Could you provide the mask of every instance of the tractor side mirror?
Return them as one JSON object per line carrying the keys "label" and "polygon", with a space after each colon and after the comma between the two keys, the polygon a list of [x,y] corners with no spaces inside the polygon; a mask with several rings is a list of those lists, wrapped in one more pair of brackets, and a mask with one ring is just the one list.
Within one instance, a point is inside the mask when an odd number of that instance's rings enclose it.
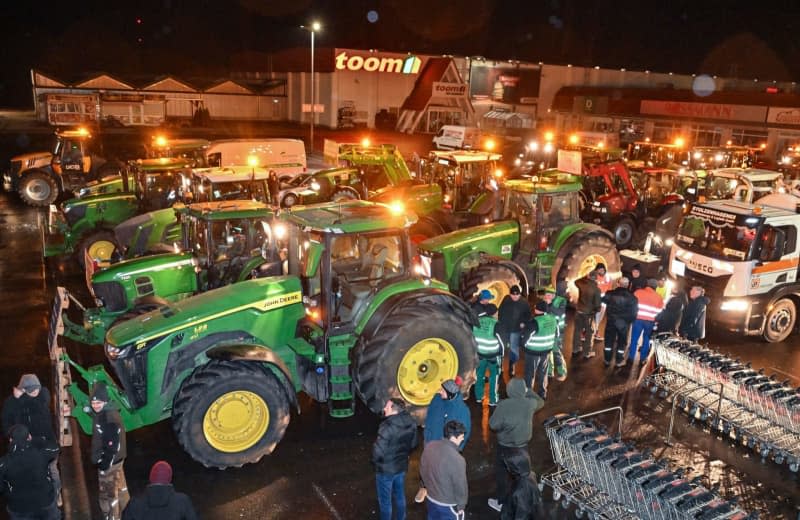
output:
{"label": "tractor side mirror", "polygon": [[316,276],[320,261],[325,248],[321,243],[309,240],[307,248],[306,253],[304,256],[304,264],[302,268],[303,275],[307,278],[312,278]]}

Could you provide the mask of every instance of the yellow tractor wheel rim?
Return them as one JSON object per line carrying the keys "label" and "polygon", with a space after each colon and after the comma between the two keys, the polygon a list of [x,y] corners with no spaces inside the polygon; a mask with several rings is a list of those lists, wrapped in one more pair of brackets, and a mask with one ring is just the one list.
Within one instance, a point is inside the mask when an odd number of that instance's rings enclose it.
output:
{"label": "yellow tractor wheel rim", "polygon": [[498,307],[505,297],[506,295],[510,294],[510,286],[505,282],[498,280],[494,280],[483,284],[478,284],[478,293],[486,288],[493,296],[490,302]]}
{"label": "yellow tractor wheel rim", "polygon": [[91,243],[88,250],[89,257],[100,262],[105,262],[110,260],[116,247],[112,242],[104,240],[101,240]]}
{"label": "yellow tractor wheel rim", "polygon": [[448,342],[439,338],[426,338],[414,344],[404,356],[399,365],[397,375],[397,383],[400,394],[406,401],[414,405],[421,406],[427,405],[439,389],[445,380],[455,378],[458,372],[458,355],[456,349]]}
{"label": "yellow tractor wheel rim", "polygon": [[214,401],[208,409],[203,420],[203,433],[208,443],[214,448],[222,452],[229,453],[242,452],[256,444],[264,435],[268,428],[270,419],[269,408],[265,401],[257,394],[247,391],[234,391],[223,394]]}
{"label": "yellow tractor wheel rim", "polygon": [[582,262],[580,266],[578,274],[578,278],[582,278],[597,267],[597,265],[601,263],[608,266],[604,257],[601,255],[594,254],[586,257]]}

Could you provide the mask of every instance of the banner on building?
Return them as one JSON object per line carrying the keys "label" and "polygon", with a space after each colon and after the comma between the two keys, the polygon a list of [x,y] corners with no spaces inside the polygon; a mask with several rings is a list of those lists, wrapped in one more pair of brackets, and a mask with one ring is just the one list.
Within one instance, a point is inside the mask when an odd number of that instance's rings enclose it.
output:
{"label": "banner on building", "polygon": [[767,122],[783,125],[793,125],[797,126],[800,125],[800,108],[782,107],[770,107],[767,116]]}
{"label": "banner on building", "polygon": [[673,101],[642,100],[640,106],[641,114],[659,115],[675,117],[697,118],[732,121],[765,122],[767,115],[767,107],[716,103],[708,103]]}
{"label": "banner on building", "polygon": [[491,62],[472,61],[470,65],[470,96],[477,99],[482,98],[512,104],[536,104],[538,99],[541,76],[541,69],[511,65],[495,65]]}

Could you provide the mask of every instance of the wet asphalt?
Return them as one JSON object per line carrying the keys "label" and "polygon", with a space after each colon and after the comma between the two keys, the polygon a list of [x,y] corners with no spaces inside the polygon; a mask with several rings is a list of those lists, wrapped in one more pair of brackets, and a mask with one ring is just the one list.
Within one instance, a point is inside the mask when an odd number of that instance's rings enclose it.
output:
{"label": "wet asphalt", "polygon": [[[188,458],[179,447],[168,421],[129,433],[125,471],[133,495],[143,491],[151,464],[161,458],[173,464],[175,488],[189,494],[204,519],[377,519],[374,476],[369,460],[379,420],[359,404],[355,417],[342,420],[328,417],[324,405],[302,398],[300,415],[294,413],[284,438],[272,455],[244,468],[222,471],[207,469]],[[667,403],[639,389],[639,371],[606,369],[602,365],[602,343],[596,343],[597,358],[572,362],[568,346],[569,378],[564,382],[552,382],[546,407],[535,416],[535,427],[530,452],[537,474],[553,471],[551,450],[540,422],[555,413],[579,411],[584,413],[615,406],[623,408],[623,438],[670,460],[674,466],[687,468],[688,476],[703,475],[705,484],[718,484],[723,495],[738,497],[740,506],[749,511],[760,511],[762,519],[797,519],[800,494],[798,475],[759,457],[748,450],[691,425],[683,415],[677,417],[673,447],[663,444],[670,416]],[[49,308],[57,285],[64,285],[86,303],[88,299],[82,276],[74,260],[42,261],[38,211],[24,206],[17,197],[0,192],[0,331],[4,353],[0,367],[0,390],[9,393],[21,373],[35,371],[46,382],[50,367],[46,344]],[[491,408],[470,401],[473,433],[465,451],[471,493],[466,518],[491,519],[500,517],[485,504],[494,490],[494,437],[487,427]],[[711,329],[708,343],[720,350],[800,385],[800,338],[796,333],[781,344],[766,344],[754,339],[719,334]],[[76,446],[64,450],[61,457],[65,486],[65,511],[67,518],[98,518],[95,471],[88,462],[89,438],[78,433]],[[425,519],[424,507],[413,502],[420,450],[413,455],[406,483],[409,520]],[[101,351],[67,342],[67,349],[75,360],[85,365],[104,362]],[[574,506],[563,510],[547,489],[541,518],[574,518]],[[610,426],[616,420],[610,413],[604,418]],[[570,345],[571,327],[567,329],[566,344]]]}

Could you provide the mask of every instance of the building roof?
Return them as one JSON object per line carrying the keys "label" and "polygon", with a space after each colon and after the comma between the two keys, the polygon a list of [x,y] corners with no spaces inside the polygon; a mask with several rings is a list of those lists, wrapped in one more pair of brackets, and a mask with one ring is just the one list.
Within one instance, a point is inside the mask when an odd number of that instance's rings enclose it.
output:
{"label": "building roof", "polygon": [[417,111],[424,110],[433,94],[433,83],[441,81],[448,67],[452,63],[452,58],[430,58],[426,62],[416,81],[415,85],[411,93],[406,99],[402,105],[401,110],[412,110]]}

